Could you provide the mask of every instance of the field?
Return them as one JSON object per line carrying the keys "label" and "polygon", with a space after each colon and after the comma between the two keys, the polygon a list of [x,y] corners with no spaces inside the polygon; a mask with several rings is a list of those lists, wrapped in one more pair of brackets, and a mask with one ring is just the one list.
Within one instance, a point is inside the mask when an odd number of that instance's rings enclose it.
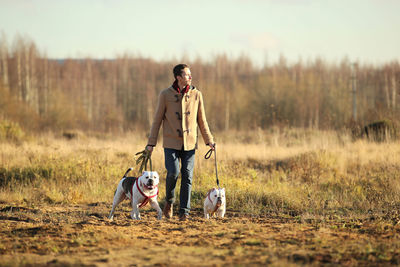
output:
{"label": "field", "polygon": [[[217,135],[218,172],[221,185],[227,189],[227,213],[224,219],[203,220],[202,203],[208,189],[215,186],[214,161],[203,159],[207,149],[201,142],[197,152],[192,197],[192,211],[190,221],[181,222],[176,219],[157,221],[155,211],[148,207],[141,210],[142,221],[134,221],[129,218],[130,205],[126,201],[117,209],[113,223],[107,219],[116,185],[128,167],[135,166],[133,155],[145,146],[146,137],[130,135],[118,137],[105,136],[89,137],[81,134],[70,140],[50,135],[33,138],[24,141],[0,143],[0,266],[223,266],[253,266],[269,264],[273,266],[308,265],[400,265],[400,144],[393,142],[374,143],[363,140],[353,140],[344,133],[325,132],[306,130],[285,130],[273,129],[269,131],[256,131],[251,133],[231,132]],[[153,165],[161,177],[165,177],[162,148],[158,146],[153,154]],[[161,179],[159,203],[163,206],[165,180]]]}

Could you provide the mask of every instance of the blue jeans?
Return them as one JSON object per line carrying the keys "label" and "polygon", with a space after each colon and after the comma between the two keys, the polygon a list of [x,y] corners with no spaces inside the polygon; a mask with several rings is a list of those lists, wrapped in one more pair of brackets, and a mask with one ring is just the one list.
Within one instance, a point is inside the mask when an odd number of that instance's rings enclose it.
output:
{"label": "blue jeans", "polygon": [[[168,148],[164,148],[165,162],[165,166],[167,170],[166,185],[166,200],[170,203],[174,203],[175,199],[175,189],[178,177],[180,171],[181,173],[180,203],[179,215],[189,214],[190,208],[190,204],[191,192],[193,173],[195,158],[195,150],[186,151],[182,150],[177,150]],[[179,160],[181,160],[181,169],[179,172]]]}

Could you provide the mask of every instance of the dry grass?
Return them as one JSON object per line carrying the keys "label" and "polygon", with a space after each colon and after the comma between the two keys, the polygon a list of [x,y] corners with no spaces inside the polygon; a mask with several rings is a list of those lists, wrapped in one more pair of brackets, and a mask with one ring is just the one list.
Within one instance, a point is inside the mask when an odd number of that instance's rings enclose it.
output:
{"label": "dry grass", "polygon": [[[175,217],[169,220],[157,221],[155,211],[146,207],[141,212],[143,221],[132,221],[129,216],[130,208],[127,202],[119,206],[114,222],[110,222],[107,218],[116,185],[127,168],[134,164],[133,155],[145,146],[146,137],[131,135],[116,137],[91,138],[84,135],[70,141],[49,135],[16,144],[0,143],[0,252],[0,266],[93,266],[128,265],[147,266],[151,265],[174,266],[258,266],[262,265],[281,266],[310,265],[369,266],[399,264],[400,202],[399,161],[400,143],[372,143],[361,140],[353,142],[344,134],[303,130],[271,131],[247,133],[225,133],[217,135],[219,176],[221,183],[227,190],[227,218],[207,221],[202,218],[201,206],[207,190],[215,185],[214,159],[205,160],[206,147],[201,145],[197,153],[193,187],[191,220],[183,223]],[[164,177],[163,150],[159,145],[153,154],[154,168]],[[164,198],[164,179],[161,179],[160,200]]]}
{"label": "dry grass", "polygon": [[[257,131],[250,133],[231,132],[218,135],[218,158],[219,176],[222,186],[226,187],[228,208],[254,214],[284,213],[294,216],[315,216],[337,214],[341,216],[357,216],[363,214],[384,214],[400,206],[400,182],[398,178],[400,173],[400,143],[373,143],[362,140],[354,142],[346,135],[333,132],[322,132],[306,130],[291,130],[281,131],[274,129],[270,131]],[[128,135],[121,137],[90,138],[83,135],[74,140],[58,139],[49,135],[19,144],[7,143],[0,143],[0,201],[6,202],[49,203],[77,203],[110,202],[117,183],[127,168],[135,164],[133,155],[144,148],[146,139],[142,136]],[[215,185],[214,161],[204,159],[207,148],[201,143],[197,154],[193,188],[192,207],[200,207],[207,190]],[[162,147],[158,145],[153,154],[153,167],[159,172],[161,177],[165,176]],[[164,196],[164,182],[162,178],[160,201]]]}

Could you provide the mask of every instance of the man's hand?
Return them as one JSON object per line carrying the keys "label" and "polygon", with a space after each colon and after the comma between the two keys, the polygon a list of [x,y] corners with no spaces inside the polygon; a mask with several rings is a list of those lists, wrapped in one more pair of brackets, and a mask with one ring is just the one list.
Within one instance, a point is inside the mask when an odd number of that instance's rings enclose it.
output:
{"label": "man's hand", "polygon": [[150,155],[151,154],[153,150],[153,146],[147,145],[145,149],[148,151],[149,151]]}
{"label": "man's hand", "polygon": [[213,151],[215,150],[216,143],[212,144],[208,144]]}

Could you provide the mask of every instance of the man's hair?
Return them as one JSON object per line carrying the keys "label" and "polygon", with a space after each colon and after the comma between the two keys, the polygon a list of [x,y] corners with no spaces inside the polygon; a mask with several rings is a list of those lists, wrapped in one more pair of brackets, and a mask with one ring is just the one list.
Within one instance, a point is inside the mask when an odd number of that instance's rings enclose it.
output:
{"label": "man's hair", "polygon": [[182,70],[186,68],[190,68],[189,67],[187,64],[179,64],[175,66],[173,70],[174,77],[176,80],[177,76],[181,76]]}

